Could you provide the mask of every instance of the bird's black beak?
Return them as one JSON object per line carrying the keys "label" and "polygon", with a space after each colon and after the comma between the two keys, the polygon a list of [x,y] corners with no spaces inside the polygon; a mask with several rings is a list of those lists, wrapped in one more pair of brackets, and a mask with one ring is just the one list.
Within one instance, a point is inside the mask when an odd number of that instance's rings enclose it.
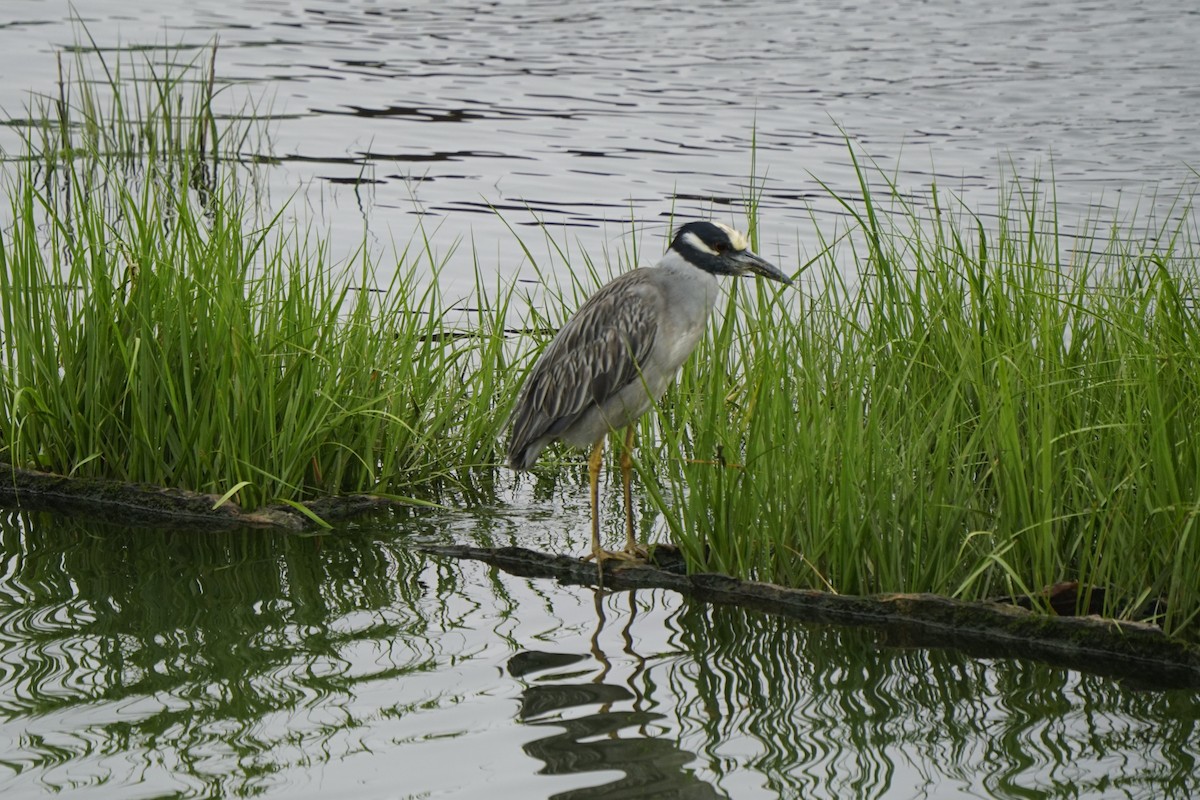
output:
{"label": "bird's black beak", "polygon": [[743,273],[753,273],[789,286],[794,282],[775,266],[750,250],[744,250],[734,256],[734,260],[743,269]]}

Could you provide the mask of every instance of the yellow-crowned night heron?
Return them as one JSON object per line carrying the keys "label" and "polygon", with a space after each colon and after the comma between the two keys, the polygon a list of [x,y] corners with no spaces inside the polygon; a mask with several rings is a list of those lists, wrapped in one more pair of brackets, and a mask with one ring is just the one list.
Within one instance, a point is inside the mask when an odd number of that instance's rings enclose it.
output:
{"label": "yellow-crowned night heron", "polygon": [[[592,557],[599,563],[611,559],[642,561],[648,553],[635,542],[630,484],[634,423],[660,397],[702,336],[718,296],[717,276],[754,273],[789,285],[792,281],[774,266],[751,251],[745,236],[724,224],[701,221],[681,225],[664,257],[655,267],[638,269],[622,274],[593,294],[559,331],[532,368],[511,414],[512,436],[508,452],[509,465],[515,470],[528,470],[546,446],[557,439],[576,447],[590,447],[589,469],[592,518]],[[599,544],[598,483],[605,434],[626,427],[625,446],[621,453],[626,519],[627,544],[624,551],[606,551]]]}

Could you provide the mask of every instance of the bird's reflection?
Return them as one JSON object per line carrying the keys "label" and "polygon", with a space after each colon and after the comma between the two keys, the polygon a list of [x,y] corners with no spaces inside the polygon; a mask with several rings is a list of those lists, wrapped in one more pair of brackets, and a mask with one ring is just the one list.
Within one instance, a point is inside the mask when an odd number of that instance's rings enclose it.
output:
{"label": "bird's reflection", "polygon": [[523,746],[526,753],[546,764],[541,774],[560,775],[594,772],[622,772],[625,776],[615,781],[556,794],[553,800],[583,800],[587,798],[720,798],[725,796],[688,769],[695,756],[670,739],[655,733],[656,722],[664,715],[644,709],[646,699],[638,681],[645,669],[645,659],[635,651],[631,630],[637,615],[636,592],[628,591],[629,612],[621,629],[622,649],[621,665],[631,668],[622,683],[613,678],[614,664],[603,648],[602,635],[606,621],[604,601],[610,594],[598,590],[594,596],[597,624],[591,639],[590,655],[521,651],[507,662],[508,673],[525,684],[518,719],[526,725],[550,728],[554,733]]}

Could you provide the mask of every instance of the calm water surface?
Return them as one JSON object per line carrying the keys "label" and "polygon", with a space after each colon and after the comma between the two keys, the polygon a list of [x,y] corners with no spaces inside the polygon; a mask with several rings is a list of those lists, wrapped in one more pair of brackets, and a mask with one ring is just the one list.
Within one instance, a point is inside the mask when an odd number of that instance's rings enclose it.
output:
{"label": "calm water surface", "polygon": [[[12,512],[0,518],[0,796],[60,797],[919,798],[1189,798],[1200,792],[1196,693],[1137,691],[1108,679],[1038,664],[892,646],[866,631],[818,627],[733,609],[706,607],[663,592],[599,594],[420,556],[418,542],[517,543],[564,553],[584,550],[586,494],[574,486],[498,509],[380,519],[320,537],[129,530]],[[446,3],[76,0],[74,7],[108,60],[132,51],[154,62],[196,56],[217,36],[226,111],[256,97],[271,134],[240,154],[258,162],[270,202],[332,233],[337,254],[366,241],[382,254],[423,226],[450,264],[443,276],[448,293],[472,287],[475,261],[504,280],[531,276],[531,265],[491,206],[532,242],[541,266],[562,269],[536,227],[594,258],[628,245],[633,222],[656,253],[670,214],[738,219],[747,194],[752,140],[764,182],[762,251],[786,267],[807,259],[841,212],[816,182],[857,195],[841,129],[915,197],[935,181],[987,216],[1003,174],[1054,176],[1063,219],[1165,216],[1200,164],[1200,10],[1193,0],[1061,2],[698,2],[676,7],[644,1]],[[61,0],[6,0],[0,8],[0,107],[19,118],[32,93],[55,94],[55,52],[85,39]],[[17,135],[0,127],[0,145],[11,151]]]}
{"label": "calm water surface", "polygon": [[414,544],[455,538],[535,544],[552,529],[466,514],[375,520],[317,538],[278,534],[137,531],[10,513],[0,523],[0,794],[6,798],[267,796],[362,798],[471,797],[514,798],[1191,797],[1199,788],[1196,692],[1134,692],[1108,679],[1018,660],[974,660],[954,651],[891,647],[868,631],[811,626],[754,612],[705,606],[659,590],[606,594],[500,574],[478,564],[440,561],[415,553]]}
{"label": "calm water surface", "polygon": [[[269,142],[248,144],[242,156],[275,159],[265,177],[273,202],[333,233],[336,253],[352,251],[364,235],[381,254],[407,242],[421,223],[453,267],[442,277],[449,287],[473,287],[474,259],[507,277],[530,275],[529,264],[492,205],[529,241],[543,268],[562,269],[534,226],[547,225],[558,243],[596,258],[627,243],[631,222],[652,235],[646,258],[659,252],[670,214],[740,219],[751,172],[751,141],[758,145],[757,173],[765,179],[762,250],[785,266],[805,261],[818,250],[814,222],[829,236],[841,211],[818,185],[818,179],[852,198],[859,195],[841,130],[895,179],[902,192],[923,195],[934,181],[984,215],[995,206],[1001,175],[1054,176],[1064,225],[1085,217],[1169,215],[1170,202],[1196,175],[1200,121],[1200,7],[1192,0],[1131,3],[1114,0],[921,2],[841,0],[804,4],[773,0],[676,4],[621,0],[600,5],[557,1],[388,3],[375,0],[75,0],[5,0],[0,18],[0,107],[18,117],[31,92],[56,95],[54,52],[88,39],[69,21],[72,7],[111,62],[124,49],[158,62],[191,58],[218,37],[217,72],[234,85],[220,96],[228,111],[255,97],[257,112],[274,118]],[[141,49],[155,43],[173,45],[169,52]]]}

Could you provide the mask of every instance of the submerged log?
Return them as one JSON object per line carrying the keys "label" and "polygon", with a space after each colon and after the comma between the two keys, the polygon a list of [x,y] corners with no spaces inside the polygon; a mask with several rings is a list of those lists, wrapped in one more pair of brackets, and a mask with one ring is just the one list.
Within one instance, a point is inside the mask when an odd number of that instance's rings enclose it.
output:
{"label": "submerged log", "polygon": [[[1200,688],[1200,648],[1168,637],[1154,625],[1100,618],[1052,616],[1005,603],[961,601],[933,594],[890,594],[851,596],[742,580],[719,574],[684,574],[675,548],[660,546],[655,550],[660,564],[631,566],[605,565],[603,588],[617,590],[645,588],[668,589],[705,602],[740,606],[814,622],[871,627],[882,632],[888,645],[925,648],[954,647],[974,656],[1029,658],[1082,671],[1116,677],[1145,688]],[[566,584],[598,586],[601,578],[595,564],[572,557],[542,553],[518,547],[484,548],[465,546],[423,547],[424,552],[449,558],[479,560],[521,577],[552,578]]]}
{"label": "submerged log", "polygon": [[[174,526],[194,526],[212,530],[239,527],[263,527],[297,530],[311,529],[317,526],[312,518],[290,505],[278,504],[247,511],[230,500],[218,506],[219,495],[101,479],[71,477],[19,468],[0,462],[0,505],[28,509],[91,515],[103,521],[132,525],[153,526],[166,524]],[[340,519],[388,504],[389,500],[368,495],[350,495],[307,502],[303,506],[323,520]]]}

